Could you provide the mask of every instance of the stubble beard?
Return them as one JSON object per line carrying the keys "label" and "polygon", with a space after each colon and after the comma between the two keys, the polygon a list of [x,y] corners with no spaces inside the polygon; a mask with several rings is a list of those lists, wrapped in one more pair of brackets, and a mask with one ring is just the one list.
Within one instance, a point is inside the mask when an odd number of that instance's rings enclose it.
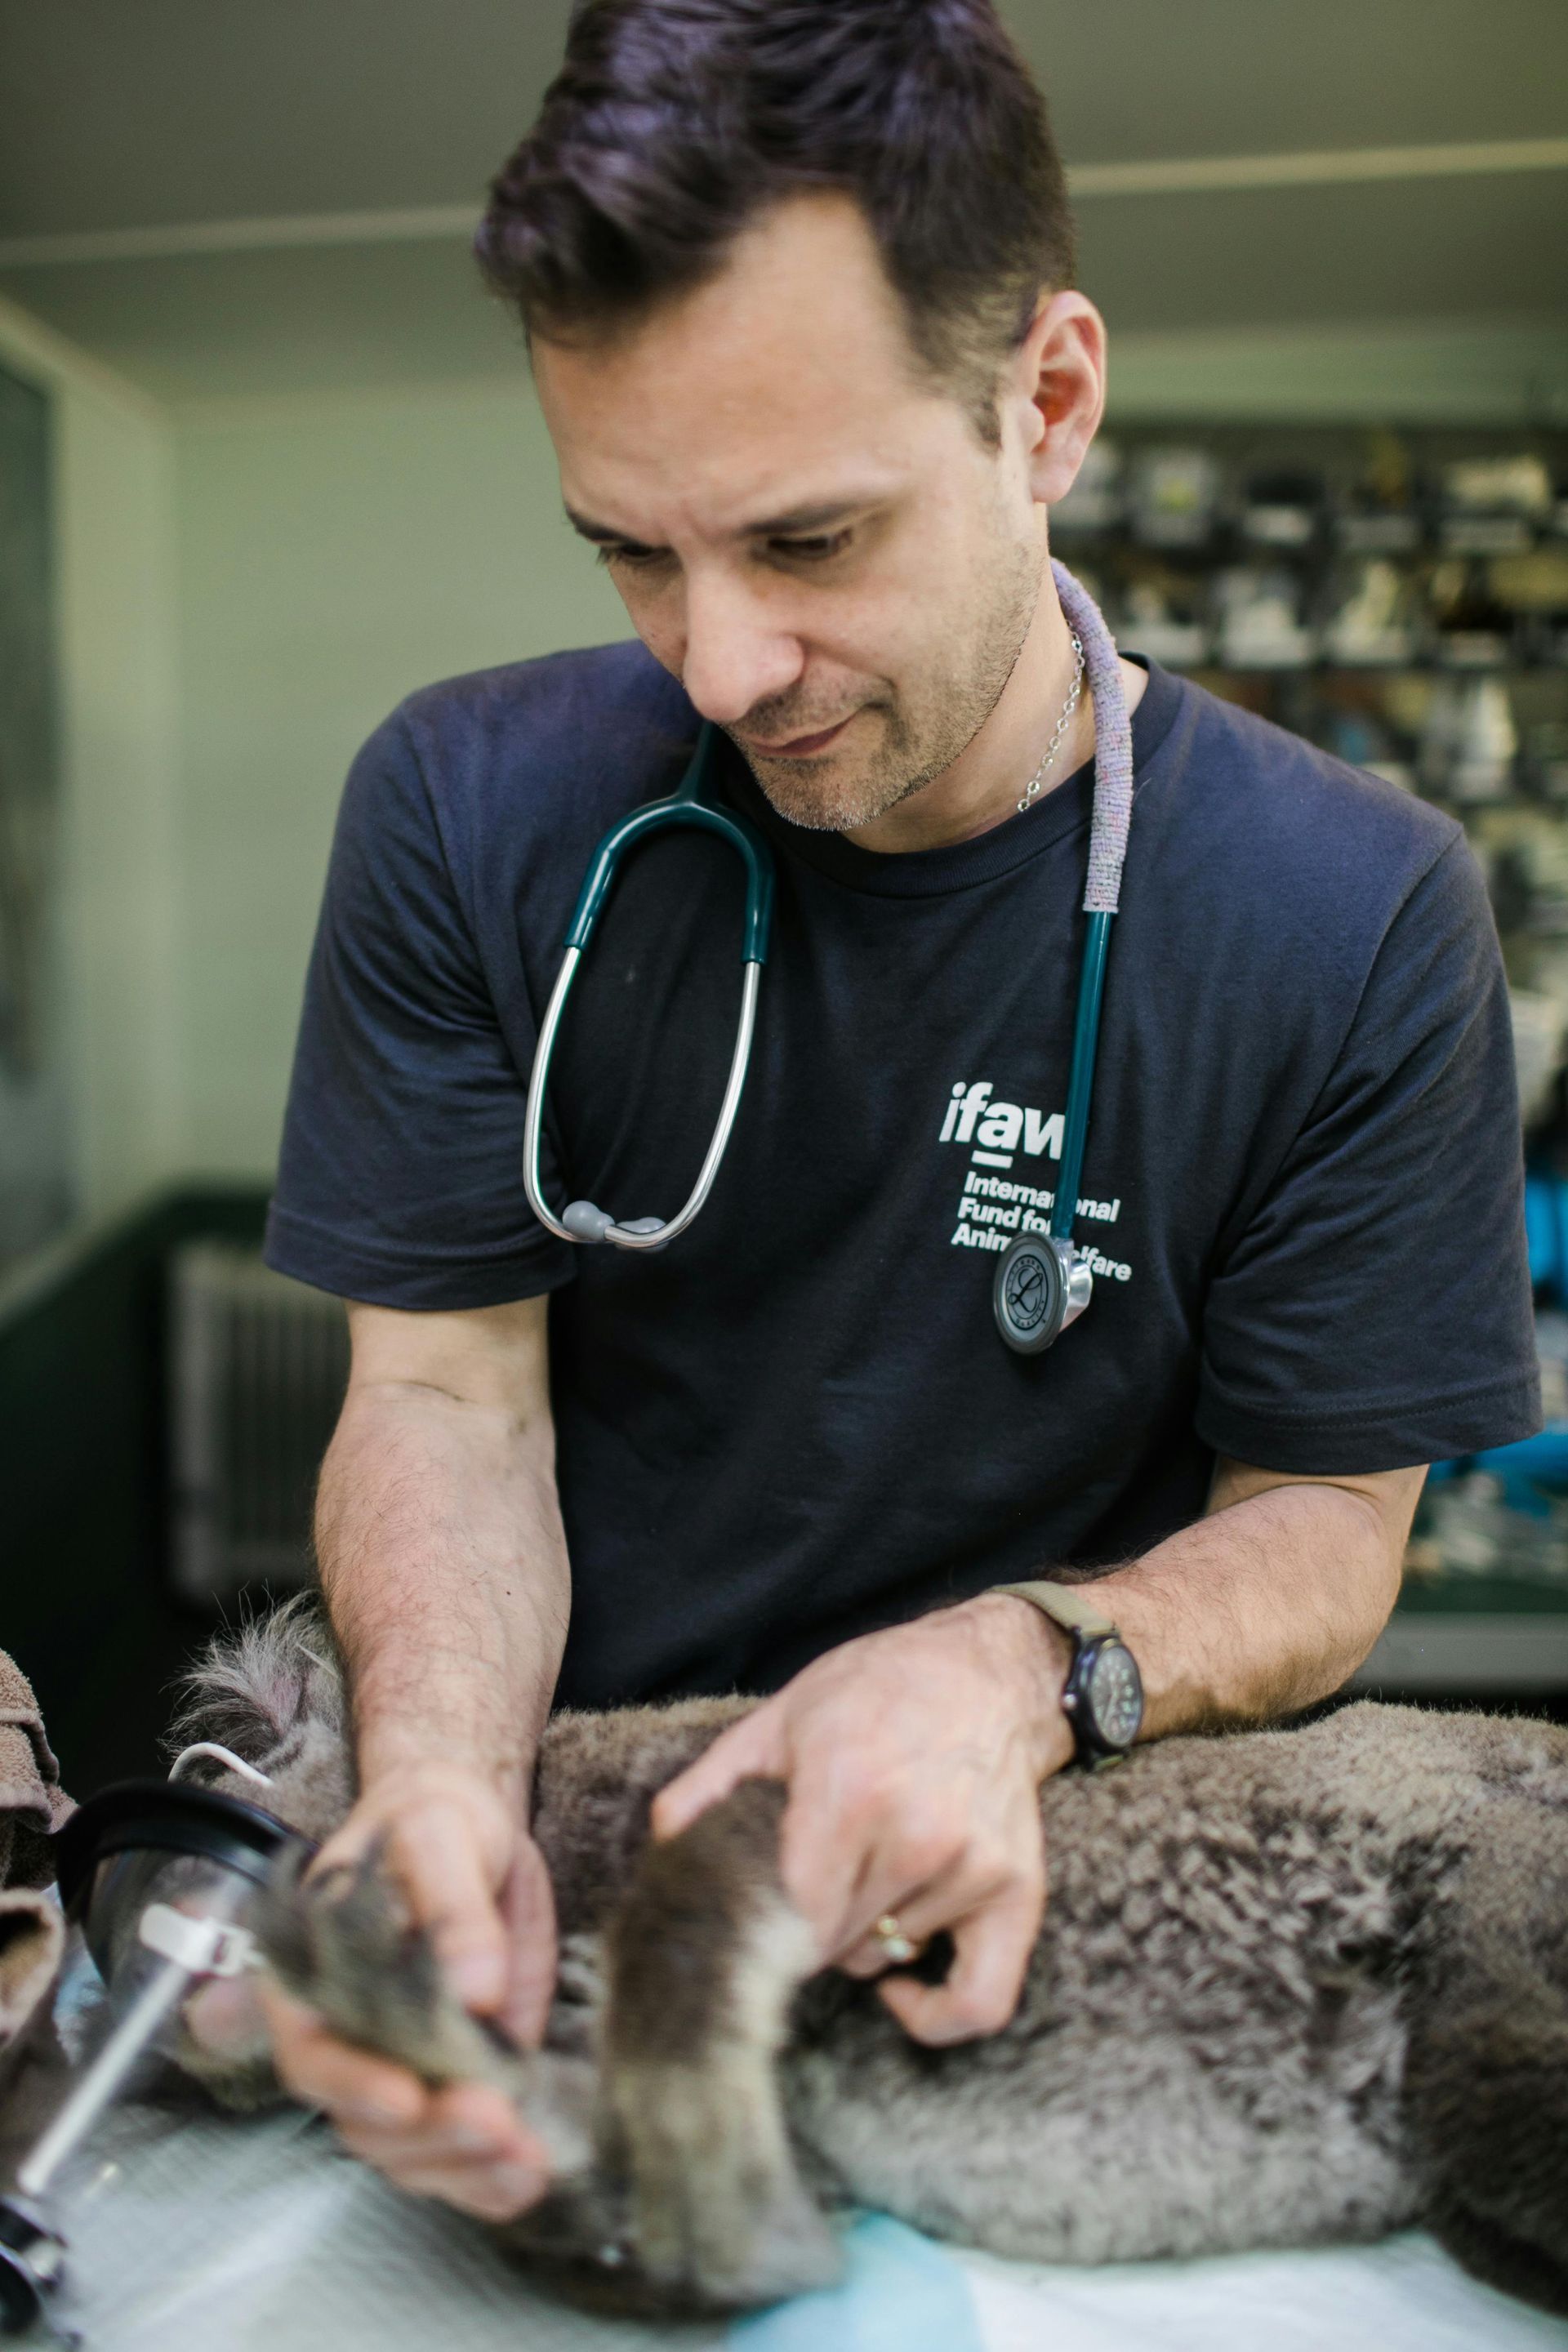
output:
{"label": "stubble beard", "polygon": [[[781,817],[802,829],[846,833],[868,824],[941,778],[967,749],[993,713],[1014,673],[1035,617],[1041,583],[1038,549],[1031,542],[1018,544],[996,573],[994,587],[961,651],[926,666],[919,687],[906,694],[889,681],[864,704],[855,732],[867,735],[871,721],[880,721],[879,740],[852,754],[833,750],[812,761],[767,761],[738,743],[760,789]],[[808,733],[834,720],[781,704],[754,709],[745,723],[775,740]],[[853,770],[839,776],[837,764],[853,757]]]}

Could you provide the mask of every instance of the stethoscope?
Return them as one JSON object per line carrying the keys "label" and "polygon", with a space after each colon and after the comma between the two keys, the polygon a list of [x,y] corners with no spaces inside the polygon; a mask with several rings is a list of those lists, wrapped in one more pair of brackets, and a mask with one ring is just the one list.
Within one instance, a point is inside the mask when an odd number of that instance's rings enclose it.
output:
{"label": "stethoscope", "polygon": [[[704,723],[687,772],[673,794],[637,809],[603,836],[593,856],[566,936],[563,958],[542,1024],[527,1094],[523,1175],[528,1203],[542,1225],[563,1241],[644,1251],[661,1250],[690,1225],[708,1198],[734,1128],[752,1055],[761,971],[768,953],[774,891],[774,865],[770,845],[752,821],[717,800],[718,729]],[[668,1221],[651,1216],[619,1220],[588,1200],[574,1200],[557,1217],[543,1200],[541,1177],[542,1134],[550,1065],[569,994],[622,859],[629,849],[657,832],[678,826],[700,828],[729,844],[746,869],[742,994],[736,1037],[719,1116],[695,1183],[684,1205]],[[998,1260],[993,1288],[994,1316],[1004,1340],[1019,1354],[1039,1354],[1083,1313],[1093,1291],[1089,1257],[1072,1240],[1094,1083],[1110,929],[1118,906],[1132,803],[1131,731],[1115,647],[1096,604],[1064,566],[1051,566],[1066,619],[1082,646],[1096,729],[1094,797],[1084,906],[1088,925],[1082,951],[1061,1157],[1047,1232],[1019,1234]]]}

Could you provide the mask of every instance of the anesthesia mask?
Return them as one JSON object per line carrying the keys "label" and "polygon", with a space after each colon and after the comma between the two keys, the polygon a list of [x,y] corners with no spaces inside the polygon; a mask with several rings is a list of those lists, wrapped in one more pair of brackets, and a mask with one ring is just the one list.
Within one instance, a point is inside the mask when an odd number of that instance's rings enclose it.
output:
{"label": "anesthesia mask", "polygon": [[138,2088],[148,2060],[171,2053],[179,2042],[183,2004],[195,1987],[260,1965],[252,1925],[257,1900],[283,1849],[314,1849],[274,1817],[244,1801],[178,1780],[180,1769],[195,1753],[216,1754],[247,1778],[266,1779],[237,1759],[206,1745],[178,1759],[168,1780],[117,1783],[80,1806],[57,1838],[58,1887],[68,1916],[79,1925],[106,1990],[94,2054],[73,2068],[59,2105],[0,2194],[0,2334],[19,2334],[43,2318],[62,2276],[67,2242],[52,2214],[51,2193],[60,2174],[117,2098]]}

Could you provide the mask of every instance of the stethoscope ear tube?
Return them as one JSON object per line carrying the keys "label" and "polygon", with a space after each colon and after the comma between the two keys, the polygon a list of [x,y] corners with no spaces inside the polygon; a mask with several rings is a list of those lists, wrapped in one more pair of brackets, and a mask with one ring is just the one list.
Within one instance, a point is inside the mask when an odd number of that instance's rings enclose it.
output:
{"label": "stethoscope ear tube", "polygon": [[771,849],[762,834],[744,816],[705,797],[712,790],[719,730],[705,722],[682,782],[671,796],[636,808],[603,837],[594,852],[563,944],[568,950],[586,950],[624,854],[654,832],[681,825],[711,832],[726,842],[741,858],[746,870],[746,901],[742,961],[763,965],[767,961],[774,894],[774,869]]}
{"label": "stethoscope ear tube", "polygon": [[566,950],[542,1029],[530,1084],[525,1127],[523,1171],[525,1190],[531,1209],[542,1223],[562,1240],[584,1244],[606,1242],[626,1249],[649,1251],[661,1249],[689,1227],[709,1196],[734,1126],[748,1070],[755,1024],[762,964],[749,959],[744,964],[741,1011],[728,1077],[717,1121],[697,1180],[683,1207],[668,1221],[654,1217],[619,1222],[589,1201],[574,1201],[558,1219],[543,1200],[541,1185],[542,1132],[549,1066],[565,1003],[581,960],[582,949]]}
{"label": "stethoscope ear tube", "polygon": [[[567,935],[563,958],[545,1012],[531,1072],[525,1122],[523,1176],[528,1203],[539,1222],[563,1241],[584,1244],[604,1242],[636,1252],[661,1250],[690,1225],[707,1201],[730,1140],[743,1091],[754,1035],[761,970],[769,950],[774,890],[773,855],[763,836],[745,817],[700,797],[710,785],[717,730],[705,724],[686,775],[675,794],[636,810],[604,837],[595,852]],[[624,853],[651,834],[673,825],[713,832],[741,856],[747,874],[742,1004],[728,1076],[714,1130],[693,1188],[680,1210],[668,1221],[654,1217],[619,1220],[590,1201],[574,1201],[557,1217],[542,1198],[541,1164],[543,1118],[550,1065],[569,993]]]}
{"label": "stethoscope ear tube", "polygon": [[1074,1036],[1061,1159],[1051,1219],[1051,1232],[1058,1240],[1070,1241],[1076,1215],[1095,1076],[1099,1032],[1113,912],[1096,912],[1088,916],[1076,1011]]}

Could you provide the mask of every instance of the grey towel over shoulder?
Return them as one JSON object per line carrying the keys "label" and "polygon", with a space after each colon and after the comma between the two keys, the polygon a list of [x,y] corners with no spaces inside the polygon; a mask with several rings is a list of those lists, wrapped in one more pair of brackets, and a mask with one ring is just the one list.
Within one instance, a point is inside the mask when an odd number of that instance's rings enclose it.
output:
{"label": "grey towel over shoulder", "polygon": [[48,1840],[74,1809],[59,1784],[58,1765],[47,1739],[38,1706],[27,1678],[6,1654],[0,1652],[0,2084],[5,2072],[5,2057],[50,1994],[64,1947],[64,1924],[57,1903],[47,1891],[55,1876]]}
{"label": "grey towel over shoulder", "polygon": [[59,1769],[46,1735],[38,1705],[27,1678],[7,1654],[0,1651],[0,1888],[47,1886],[55,1875],[47,1841],[74,1808],[59,1784]]}

